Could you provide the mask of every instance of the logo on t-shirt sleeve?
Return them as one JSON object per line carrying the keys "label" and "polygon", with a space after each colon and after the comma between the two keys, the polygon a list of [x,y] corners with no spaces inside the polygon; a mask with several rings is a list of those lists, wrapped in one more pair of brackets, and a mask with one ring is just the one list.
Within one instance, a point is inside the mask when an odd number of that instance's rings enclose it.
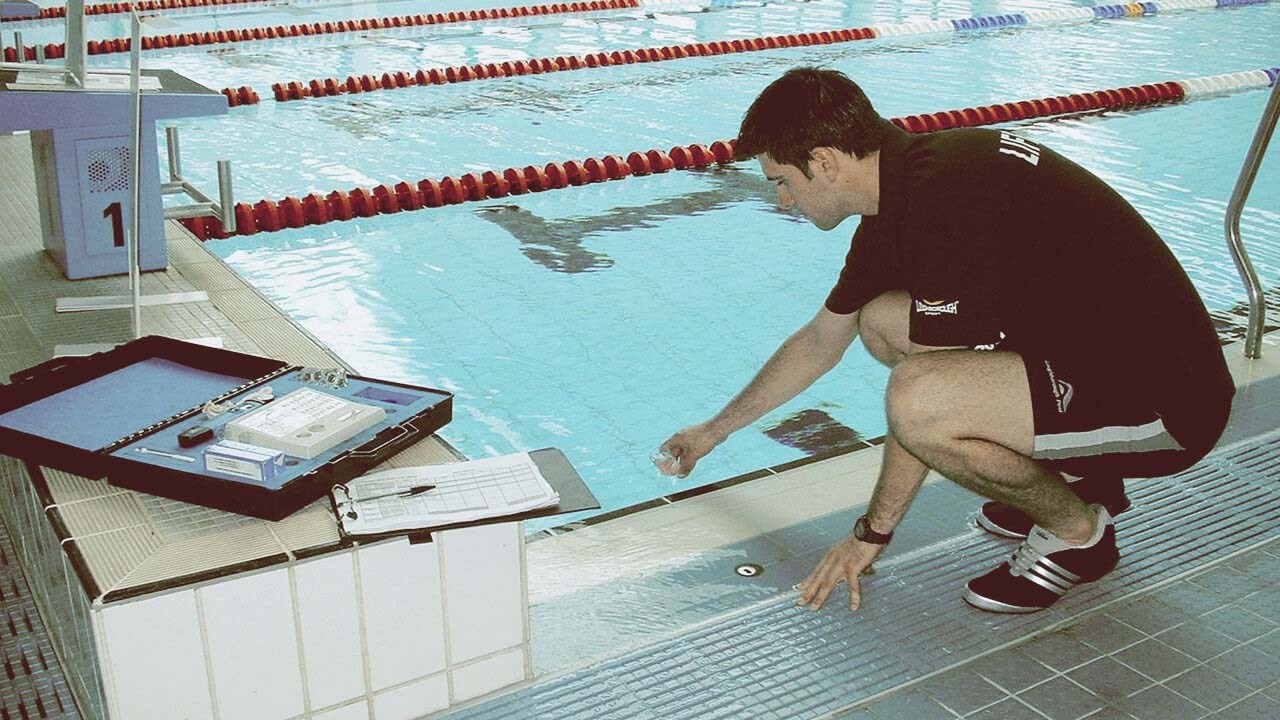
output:
{"label": "logo on t-shirt sleeve", "polygon": [[1008,154],[1022,159],[1034,166],[1038,164],[1040,149],[1038,145],[1007,131],[1000,131],[999,153]]}
{"label": "logo on t-shirt sleeve", "polygon": [[941,300],[915,300],[915,311],[926,316],[954,315],[958,315],[958,300],[951,301]]}

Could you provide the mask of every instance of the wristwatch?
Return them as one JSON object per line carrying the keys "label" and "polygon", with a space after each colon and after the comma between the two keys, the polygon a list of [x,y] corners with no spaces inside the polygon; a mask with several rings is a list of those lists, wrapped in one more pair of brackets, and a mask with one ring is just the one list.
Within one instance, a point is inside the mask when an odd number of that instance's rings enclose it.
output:
{"label": "wristwatch", "polygon": [[876,531],[872,528],[866,515],[862,515],[856,522],[853,530],[853,534],[856,539],[866,543],[880,545],[886,545],[892,540],[893,532],[881,533]]}

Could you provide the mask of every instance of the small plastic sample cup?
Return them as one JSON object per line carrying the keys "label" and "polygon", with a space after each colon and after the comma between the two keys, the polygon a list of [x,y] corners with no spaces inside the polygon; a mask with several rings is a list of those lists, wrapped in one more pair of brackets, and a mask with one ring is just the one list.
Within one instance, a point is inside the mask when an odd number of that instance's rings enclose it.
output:
{"label": "small plastic sample cup", "polygon": [[650,458],[661,474],[671,476],[676,475],[679,471],[680,462],[678,458],[665,448],[661,448],[653,453]]}

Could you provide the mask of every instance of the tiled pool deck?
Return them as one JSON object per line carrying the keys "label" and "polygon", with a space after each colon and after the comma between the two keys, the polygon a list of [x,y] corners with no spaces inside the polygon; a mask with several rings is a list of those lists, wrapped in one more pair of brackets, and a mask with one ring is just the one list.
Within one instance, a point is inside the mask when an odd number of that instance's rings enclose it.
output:
{"label": "tiled pool deck", "polygon": [[836,717],[854,720],[950,720],[961,717],[982,720],[1075,720],[1079,718],[1157,720],[1216,718],[1223,720],[1273,720],[1280,715],[1280,540],[1273,540],[1186,578],[1163,586],[1129,602],[1094,613],[1066,627],[976,659]]}

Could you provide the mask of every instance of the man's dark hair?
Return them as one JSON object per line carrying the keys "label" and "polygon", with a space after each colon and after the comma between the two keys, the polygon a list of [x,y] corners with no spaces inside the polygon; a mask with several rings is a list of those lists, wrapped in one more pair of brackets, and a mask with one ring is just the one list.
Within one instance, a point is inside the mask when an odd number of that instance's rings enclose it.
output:
{"label": "man's dark hair", "polygon": [[860,158],[879,150],[883,121],[859,86],[841,72],[808,67],[791,69],[763,90],[744,115],[735,147],[735,160],[746,160],[766,153],[775,162],[799,167],[810,178],[809,165],[812,149],[819,147],[832,147]]}

